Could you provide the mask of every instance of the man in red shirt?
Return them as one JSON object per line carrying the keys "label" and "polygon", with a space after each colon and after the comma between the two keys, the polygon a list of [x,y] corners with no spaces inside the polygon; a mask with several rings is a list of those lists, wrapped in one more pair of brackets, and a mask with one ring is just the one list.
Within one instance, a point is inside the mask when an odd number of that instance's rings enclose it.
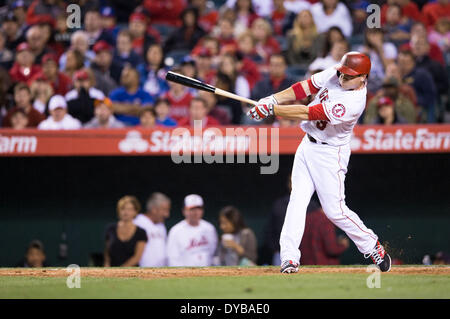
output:
{"label": "man in red shirt", "polygon": [[207,103],[203,98],[196,97],[191,100],[189,108],[189,116],[181,119],[178,123],[179,126],[194,126],[194,121],[202,121],[202,127],[217,126],[221,124],[213,117],[207,115],[209,111]]}
{"label": "man in red shirt", "polygon": [[15,86],[14,91],[14,98],[16,106],[9,110],[7,114],[3,119],[2,126],[5,127],[12,127],[11,116],[19,109],[24,110],[28,117],[28,123],[27,127],[37,127],[39,123],[45,119],[45,116],[35,109],[34,109],[32,105],[31,92],[28,86],[24,83],[20,83]]}
{"label": "man in red shirt", "polygon": [[71,79],[66,75],[58,70],[58,64],[57,59],[55,55],[51,53],[48,53],[43,56],[42,61],[42,70],[37,74],[30,80],[30,84],[35,80],[39,78],[48,80],[51,84],[53,88],[55,94],[64,95],[71,89],[72,83]]}
{"label": "man in red shirt", "polygon": [[386,21],[386,14],[389,6],[393,4],[399,5],[401,7],[402,11],[402,16],[406,17],[414,21],[422,21],[422,15],[417,5],[417,4],[412,1],[408,0],[388,0],[381,8],[381,22],[383,25]]}
{"label": "man in red shirt", "polygon": [[426,3],[422,9],[423,16],[423,20],[428,28],[434,27],[435,24],[439,18],[445,17],[450,18],[450,4],[449,0],[437,0],[437,1],[433,3]]}
{"label": "man in red shirt", "polygon": [[349,240],[346,238],[336,236],[335,226],[332,223],[325,215],[322,209],[318,203],[311,201],[311,202],[307,210],[304,235],[300,245],[300,249],[302,253],[301,259],[303,265],[340,265],[339,257],[349,246]]}
{"label": "man in red shirt", "polygon": [[27,82],[34,76],[41,71],[41,67],[35,64],[35,57],[31,50],[29,46],[26,42],[23,42],[17,46],[16,51],[16,58],[15,62],[12,67],[9,71],[9,75],[10,75],[13,82]]}

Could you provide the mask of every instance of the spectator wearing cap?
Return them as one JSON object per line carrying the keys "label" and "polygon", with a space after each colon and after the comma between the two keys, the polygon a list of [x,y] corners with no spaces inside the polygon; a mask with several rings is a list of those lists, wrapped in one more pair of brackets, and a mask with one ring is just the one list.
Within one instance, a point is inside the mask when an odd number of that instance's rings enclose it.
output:
{"label": "spectator wearing cap", "polygon": [[73,118],[70,114],[67,113],[67,104],[63,96],[59,95],[54,95],[49,102],[49,111],[50,115],[47,119],[43,121],[38,125],[38,129],[45,130],[76,130],[81,128],[81,122],[77,119]]}
{"label": "spectator wearing cap", "polygon": [[17,130],[22,130],[27,128],[29,120],[28,121],[28,117],[27,113],[22,109],[18,108],[16,110],[12,112],[10,116],[11,128]]}
{"label": "spectator wearing cap", "polygon": [[6,43],[7,39],[6,34],[0,28],[0,67],[2,67],[8,71],[11,67],[14,61],[14,56],[13,52],[6,47]]}
{"label": "spectator wearing cap", "polygon": [[139,124],[139,113],[142,108],[153,104],[154,100],[147,92],[140,88],[139,81],[139,72],[135,69],[130,67],[126,67],[122,69],[121,80],[121,86],[114,90],[109,94],[109,98],[113,101],[115,114],[119,120],[130,126],[134,126]]}
{"label": "spectator wearing cap", "polygon": [[148,47],[145,57],[145,62],[138,65],[137,69],[139,73],[140,77],[140,85],[142,86],[143,90],[150,94],[152,98],[156,99],[161,96],[169,90],[169,85],[165,79],[165,77],[167,70],[164,65],[164,54],[162,46],[160,44],[154,43]]}
{"label": "spectator wearing cap", "polygon": [[98,99],[102,100],[105,96],[103,92],[94,87],[95,83],[95,79],[91,71],[87,69],[82,69],[76,72],[75,71],[73,78],[74,88],[65,95],[68,106],[68,110],[71,115],[79,120],[84,124],[93,118],[94,114],[94,101]]}
{"label": "spectator wearing cap", "polygon": [[30,5],[27,10],[26,21],[28,25],[33,25],[39,23],[44,20],[53,21],[53,25],[55,23],[54,18],[60,14],[62,10],[60,6],[53,0],[34,0]]}
{"label": "spectator wearing cap", "polygon": [[436,2],[430,3],[425,4],[422,9],[423,16],[423,20],[428,28],[433,28],[438,21],[443,18],[450,19],[450,2],[447,0],[437,0]]}
{"label": "spectator wearing cap", "polygon": [[403,124],[407,123],[405,119],[399,115],[395,108],[395,104],[393,100],[388,97],[384,96],[376,101],[377,109],[377,115],[374,120],[371,124],[381,124],[386,125],[399,124]]}
{"label": "spectator wearing cap", "polygon": [[154,105],[154,109],[156,114],[156,124],[161,126],[168,127],[173,127],[177,126],[177,123],[173,118],[169,117],[170,111],[170,104],[168,100],[164,98],[160,98],[158,99],[157,99]]}
{"label": "spectator wearing cap", "polygon": [[183,211],[184,220],[178,223],[171,228],[168,235],[167,247],[168,261],[169,266],[176,266],[196,267],[209,266],[213,265],[213,259],[217,246],[218,241],[216,229],[212,224],[203,219],[204,213],[204,203],[202,197],[196,194],[192,194],[185,197]]}
{"label": "spectator wearing cap", "polygon": [[414,55],[411,51],[400,51],[398,57],[398,63],[403,82],[410,85],[414,88],[417,97],[417,101],[420,109],[419,113],[420,121],[424,121],[430,123],[436,123],[436,115],[435,110],[437,90],[432,76],[426,69],[417,67]]}
{"label": "spectator wearing cap", "polygon": [[146,51],[147,52],[148,47],[153,44],[159,42],[156,36],[148,32],[148,17],[144,13],[140,12],[135,12],[130,16],[129,21],[128,28],[132,37],[132,47],[135,53],[143,57]]}
{"label": "spectator wearing cap", "polygon": [[99,11],[94,8],[89,8],[84,16],[84,29],[88,36],[88,42],[91,49],[96,43],[102,40],[108,42],[111,46],[115,45],[114,37],[105,30],[103,28],[101,16]]}
{"label": "spectator wearing cap", "polygon": [[90,68],[94,75],[96,83],[96,87],[106,95],[109,95],[110,92],[117,88],[119,83],[121,74],[122,68],[118,63],[113,60],[113,47],[105,41],[101,40],[94,45],[93,49],[96,54],[91,64]]}
{"label": "spectator wearing cap", "polygon": [[116,12],[112,6],[105,6],[100,9],[101,20],[102,24],[103,31],[104,30],[110,34],[112,38],[116,39],[120,29],[121,28],[116,25],[117,23]]}
{"label": "spectator wearing cap", "polygon": [[41,71],[41,67],[35,63],[35,57],[29,46],[27,42],[23,42],[16,48],[16,54],[15,61],[12,67],[9,71],[9,74],[13,82],[27,82],[31,79],[37,74]]}
{"label": "spectator wearing cap", "polygon": [[148,238],[142,257],[139,263],[139,267],[162,267],[167,266],[167,251],[166,247],[167,243],[167,230],[164,224],[165,220],[170,217],[171,202],[170,198],[164,194],[159,192],[155,192],[150,195],[147,201],[146,208],[146,212],[140,214],[134,219],[134,223],[145,230]]}
{"label": "spectator wearing cap", "polygon": [[24,110],[28,117],[28,123],[27,127],[36,127],[46,118],[43,114],[33,108],[32,103],[32,98],[30,88],[24,83],[18,83],[14,88],[14,98],[15,106],[11,109],[9,111],[3,119],[2,126],[5,127],[12,127],[11,119],[11,115],[18,109]]}
{"label": "spectator wearing cap", "polygon": [[210,33],[216,25],[219,17],[219,12],[213,7],[207,5],[207,0],[194,0],[190,2],[192,6],[196,7],[199,13],[199,26],[207,32]]}
{"label": "spectator wearing cap", "polygon": [[[70,50],[76,50],[82,55],[84,63],[84,67],[89,67],[91,62],[95,58],[95,53],[89,49],[89,42],[88,35],[84,30],[75,31],[71,37],[71,41]],[[59,66],[61,71],[64,71],[66,69],[67,57],[68,52],[64,52],[61,56],[59,60]]]}
{"label": "spectator wearing cap", "polygon": [[71,78],[66,75],[58,70],[58,66],[57,57],[52,53],[48,53],[42,57],[42,70],[34,77],[29,81],[32,82],[38,78],[46,80],[50,82],[53,88],[54,94],[65,95],[71,88],[72,82]]}
{"label": "spectator wearing cap", "polygon": [[14,51],[18,45],[26,40],[24,34],[20,29],[19,23],[17,19],[14,15],[13,12],[9,12],[2,20],[1,29],[6,35],[6,47],[10,50]]}
{"label": "spectator wearing cap", "polygon": [[150,13],[150,17],[154,24],[161,24],[171,26],[178,26],[181,24],[180,20],[180,16],[185,8],[186,6],[186,1],[182,0],[144,0],[143,7]]}
{"label": "spectator wearing cap", "polygon": [[[381,88],[374,97],[369,100],[363,119],[364,124],[373,124],[379,119],[377,119],[379,108],[379,101],[383,98],[387,98],[393,101],[393,107],[401,122],[412,123],[417,123],[417,109],[414,103],[409,96],[404,93],[405,91],[401,89],[400,82],[395,76],[390,76],[385,79]],[[389,73],[393,72],[390,69]]]}
{"label": "spectator wearing cap", "polygon": [[[53,51],[49,49],[48,42],[49,39],[46,37],[46,33],[44,31],[44,26],[38,25],[33,25],[27,30],[26,35],[27,42],[31,51],[32,51],[35,56],[35,64],[42,64],[42,59],[45,54],[52,52]],[[48,37],[48,32],[47,35]]]}
{"label": "spectator wearing cap", "polygon": [[197,8],[193,7],[189,7],[182,11],[181,17],[182,21],[182,26],[174,30],[168,37],[165,43],[164,47],[164,51],[169,53],[175,51],[191,51],[202,37],[206,35],[206,32],[200,27],[198,23],[199,15]]}
{"label": "spectator wearing cap", "polygon": [[155,128],[157,126],[156,121],[156,113],[153,107],[144,107],[140,112],[139,117],[139,121],[140,123],[138,127],[147,129],[151,128]]}
{"label": "spectator wearing cap", "polygon": [[16,267],[35,268],[40,268],[49,266],[46,261],[46,256],[45,252],[44,247],[41,241],[37,240],[32,240],[28,246],[25,253],[24,259],[17,264]]}
{"label": "spectator wearing cap", "polygon": [[[188,55],[184,57],[180,63],[180,69],[182,74],[189,77],[193,78],[197,78],[197,69],[195,61],[190,55]],[[189,88],[192,94],[194,95],[197,93],[195,88]]]}
{"label": "spectator wearing cap", "polygon": [[103,128],[107,129],[122,128],[126,126],[114,117],[113,112],[113,106],[112,102],[109,98],[105,98],[102,100],[96,100],[94,103],[95,108],[94,113],[95,117],[84,125],[84,128],[90,129],[95,128]]}
{"label": "spectator wearing cap", "polygon": [[343,32],[346,37],[351,37],[353,29],[352,20],[350,13],[346,5],[338,0],[329,0],[327,1],[321,1],[316,3],[311,6],[311,12],[313,16],[315,23],[318,28],[318,32],[321,33],[328,31],[330,27],[334,26],[338,26]]}
{"label": "spectator wearing cap", "polygon": [[29,87],[31,91],[33,102],[33,107],[41,113],[45,115],[49,115],[48,108],[48,103],[51,97],[55,94],[52,86],[50,82],[43,73],[41,73],[34,77]]}
{"label": "spectator wearing cap", "polygon": [[399,6],[401,11],[401,15],[405,17],[409,20],[416,21],[422,21],[423,17],[419,9],[418,5],[414,1],[406,0],[388,0],[381,8],[381,23],[384,24],[388,18],[387,18],[389,6],[394,4]]}
{"label": "spectator wearing cap", "polygon": [[141,56],[134,52],[132,45],[132,36],[129,30],[123,29],[118,33],[116,41],[116,47],[114,50],[114,55],[113,59],[116,63],[122,67],[129,65],[135,68],[142,62]]}
{"label": "spectator wearing cap", "polygon": [[213,80],[216,74],[216,70],[213,64],[213,59],[214,57],[211,50],[207,48],[201,48],[198,53],[194,57],[195,63],[197,71],[197,78],[207,83],[212,83]]}
{"label": "spectator wearing cap", "polygon": [[17,19],[18,22],[20,26],[22,32],[25,31],[25,30],[28,26],[26,22],[27,8],[25,4],[25,1],[21,0],[16,0],[18,1],[14,1],[11,5],[11,11]]}
{"label": "spectator wearing cap", "polygon": [[189,110],[189,115],[183,118],[178,121],[178,125],[181,126],[194,127],[196,121],[201,121],[202,127],[217,126],[221,123],[215,118],[209,115],[210,110],[207,103],[203,98],[199,97],[195,97],[190,101]]}

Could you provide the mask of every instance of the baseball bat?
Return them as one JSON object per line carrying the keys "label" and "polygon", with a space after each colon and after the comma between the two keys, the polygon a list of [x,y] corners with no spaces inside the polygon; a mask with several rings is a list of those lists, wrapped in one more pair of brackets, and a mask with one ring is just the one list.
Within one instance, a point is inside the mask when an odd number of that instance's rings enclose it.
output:
{"label": "baseball bat", "polygon": [[166,80],[174,82],[186,86],[196,89],[205,91],[226,97],[240,101],[246,103],[253,105],[257,105],[257,102],[252,100],[221,89],[220,89],[196,79],[189,77],[170,71],[166,75]]}

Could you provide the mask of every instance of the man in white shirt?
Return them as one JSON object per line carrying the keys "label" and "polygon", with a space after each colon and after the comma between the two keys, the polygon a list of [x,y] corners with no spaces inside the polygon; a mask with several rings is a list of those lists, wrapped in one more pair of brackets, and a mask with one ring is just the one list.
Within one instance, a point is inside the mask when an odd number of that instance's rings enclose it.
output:
{"label": "man in white shirt", "polygon": [[64,129],[69,130],[75,130],[81,128],[81,122],[73,117],[67,113],[67,105],[66,101],[63,96],[59,95],[55,95],[50,99],[49,104],[49,109],[50,115],[47,119],[43,121],[38,125],[38,129],[47,130],[60,130]]}
{"label": "man in white shirt", "polygon": [[146,213],[138,215],[134,220],[134,224],[142,228],[146,231],[148,239],[143,254],[139,263],[139,267],[162,267],[167,266],[166,246],[167,232],[164,222],[170,215],[171,202],[170,198],[163,194],[158,192],[155,192],[148,198],[146,207],[147,209]]}
{"label": "man in white shirt", "polygon": [[196,194],[192,194],[185,197],[183,212],[185,219],[174,226],[169,231],[167,248],[168,254],[168,266],[186,266],[190,267],[211,266],[213,261],[213,256],[216,250],[218,241],[217,233],[215,227],[210,223],[202,219],[204,212],[204,205],[202,197]]}

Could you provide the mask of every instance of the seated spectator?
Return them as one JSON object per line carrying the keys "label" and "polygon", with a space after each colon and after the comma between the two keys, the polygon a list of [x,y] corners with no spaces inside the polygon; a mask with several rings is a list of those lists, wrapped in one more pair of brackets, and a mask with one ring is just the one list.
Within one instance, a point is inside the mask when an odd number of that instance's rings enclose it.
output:
{"label": "seated spectator", "polygon": [[[224,97],[219,95],[215,95],[214,103],[208,104],[209,111],[208,115],[218,120],[221,125],[226,125],[230,124],[239,125],[241,122],[243,114],[243,108],[246,107],[246,104],[230,98]],[[229,92],[233,92],[234,88],[233,80],[226,74],[218,72],[216,79],[216,87]],[[199,96],[203,96],[201,95],[204,94],[199,92]],[[208,92],[204,92],[211,96]]]}
{"label": "seated spectator", "polygon": [[369,92],[374,93],[381,88],[381,85],[385,76],[385,69],[388,64],[394,62],[397,57],[397,50],[394,44],[384,41],[384,35],[382,29],[378,28],[366,28],[364,45],[358,48],[357,51],[364,53],[370,57],[371,64],[370,79],[367,86]]}
{"label": "seated spectator", "polygon": [[218,31],[217,38],[219,42],[221,51],[225,48],[228,50],[232,51],[236,51],[238,46],[237,42],[234,35],[234,28],[233,21],[228,18],[224,17],[219,20],[218,27]]}
{"label": "seated spectator", "polygon": [[74,88],[65,95],[68,106],[68,110],[69,114],[81,121],[83,124],[91,120],[94,115],[94,101],[98,99],[102,100],[105,96],[101,91],[94,87],[95,79],[91,71],[87,69],[82,69],[74,73],[73,84],[74,82]]}
{"label": "seated spectator", "polygon": [[14,61],[14,56],[13,52],[6,47],[6,43],[7,37],[5,33],[0,29],[0,66],[6,69],[10,69]]}
{"label": "seated spectator", "polygon": [[111,92],[109,96],[113,103],[114,109],[117,119],[130,126],[134,126],[139,124],[139,113],[142,108],[147,106],[151,106],[154,101],[152,97],[146,92],[139,87],[139,72],[135,69],[130,67],[126,67],[122,70],[121,79],[121,86]]}
{"label": "seated spectator", "polygon": [[170,109],[170,105],[168,100],[164,98],[160,98],[158,99],[157,99],[154,105],[154,109],[156,114],[156,124],[159,125],[166,127],[173,127],[177,126],[177,123],[173,118],[169,117]]}
{"label": "seated spectator", "polygon": [[55,43],[65,51],[70,47],[70,42],[73,32],[71,28],[69,28],[67,24],[68,14],[64,12],[62,12],[57,16],[56,17],[56,23],[54,33],[54,39]]}
{"label": "seated spectator", "polygon": [[139,263],[139,267],[162,267],[167,266],[167,250],[166,246],[167,234],[166,226],[164,224],[165,220],[170,217],[171,199],[164,194],[157,192],[151,194],[147,201],[146,208],[146,212],[140,214],[134,219],[134,223],[145,230],[147,235],[148,241],[145,247],[143,254]]}
{"label": "seated spectator", "polygon": [[140,122],[140,123],[139,127],[148,129],[149,128],[155,128],[156,126],[156,113],[153,107],[144,107],[140,112],[139,118]]}
{"label": "seated spectator", "polygon": [[13,12],[9,12],[2,20],[1,30],[5,33],[6,37],[6,48],[12,51],[16,49],[19,44],[26,41],[25,36],[23,32],[20,27],[18,20],[15,16]]}
{"label": "seated spectator", "polygon": [[289,28],[293,27],[292,26],[292,20],[295,20],[296,13],[290,11],[286,8],[285,4],[286,0],[273,0],[273,8],[269,18],[273,31],[273,33],[275,36],[284,38],[285,34],[285,30],[287,29],[286,25],[291,24]]}
{"label": "seated spectator", "polygon": [[84,66],[84,57],[81,52],[75,49],[70,49],[65,52],[66,56],[65,55],[66,60],[65,64],[64,69],[60,69],[61,71],[71,79],[73,79],[74,73],[79,70],[81,70]]}
{"label": "seated spectator", "polygon": [[32,240],[27,248],[24,258],[21,262],[16,265],[16,267],[35,268],[40,268],[49,266],[46,261],[46,256],[45,252],[44,247],[41,241],[37,240]]}
{"label": "seated spectator", "polygon": [[386,14],[386,23],[382,26],[385,33],[385,37],[386,41],[392,42],[398,47],[403,44],[408,42],[410,36],[410,32],[412,24],[410,20],[402,16],[402,10],[400,6],[396,4],[392,4],[387,7]]}
{"label": "seated spectator", "polygon": [[387,18],[387,12],[390,5],[397,5],[400,7],[401,11],[401,15],[405,17],[405,19],[408,19],[417,22],[423,20],[422,15],[417,4],[413,1],[407,0],[388,0],[381,8],[381,23],[383,24],[386,22]]}
{"label": "seated spectator", "polygon": [[[85,31],[79,30],[72,34],[71,38],[71,42],[70,49],[78,51],[82,55],[84,67],[89,67],[91,62],[95,58],[95,53],[88,48],[90,48],[88,35]],[[59,59],[59,66],[60,70],[64,72],[66,70],[67,56],[70,51],[66,51],[68,52],[63,53]]]}
{"label": "seated spectator", "polygon": [[236,0],[234,3],[233,8],[235,15],[235,19],[234,24],[238,35],[243,31],[251,27],[254,21],[259,17],[255,10],[253,6],[252,0]]}
{"label": "seated spectator", "polygon": [[405,119],[400,116],[395,108],[395,104],[393,100],[388,97],[382,97],[375,101],[377,109],[377,115],[372,123],[367,124],[379,124],[388,125],[399,124],[403,124],[407,123]]}
{"label": "seated spectator", "polygon": [[138,65],[137,69],[140,75],[140,82],[142,89],[148,93],[155,99],[163,94],[169,90],[169,85],[165,79],[165,75],[167,71],[164,66],[164,54],[161,45],[157,44],[153,44],[148,47],[145,57],[145,62]]}
{"label": "seated spectator", "polygon": [[96,54],[92,62],[90,68],[95,76],[96,87],[106,95],[109,95],[110,92],[117,88],[119,83],[122,70],[122,67],[118,63],[113,61],[113,47],[109,45],[106,41],[101,40],[94,45],[93,49]]}
{"label": "seated spectator", "polygon": [[264,58],[260,55],[258,53],[256,50],[256,43],[255,39],[250,31],[246,31],[246,32],[241,33],[237,39],[238,47],[238,51],[241,55],[247,59],[252,61],[255,63],[259,63],[263,62]]}
{"label": "seated spectator", "polygon": [[140,56],[144,56],[145,52],[147,52],[149,46],[160,42],[153,35],[148,33],[148,19],[146,15],[140,12],[135,12],[130,16],[129,21],[128,27],[132,38],[132,47],[134,52]]}
{"label": "seated spectator", "polygon": [[101,16],[99,11],[94,8],[89,8],[84,15],[84,30],[88,37],[89,48],[92,49],[95,44],[100,41],[105,41],[112,46],[115,46],[115,41],[111,34],[110,34],[105,30],[103,29]]}
{"label": "seated spectator", "polygon": [[318,54],[318,57],[325,57],[329,55],[333,46],[335,42],[343,41],[347,41],[347,40],[342,31],[339,27],[334,26],[330,28],[327,32],[319,34],[318,39],[319,44],[320,48],[320,54]]}
{"label": "seated spectator", "polygon": [[[197,78],[197,70],[195,61],[190,55],[184,57],[180,64],[180,70],[183,75],[193,78]],[[192,88],[191,93],[195,95],[197,90]]]}
{"label": "seated spectator", "polygon": [[104,267],[129,267],[138,266],[139,262],[141,259],[148,239],[146,231],[133,223],[134,218],[139,214],[141,207],[139,202],[135,196],[124,196],[117,202],[117,212],[119,220],[117,223],[112,224],[107,227],[105,239],[106,242],[104,254]]}
{"label": "seated spectator", "polygon": [[132,42],[132,36],[129,30],[123,29],[118,33],[116,41],[116,47],[114,51],[114,56],[113,60],[121,67],[123,67],[127,65],[131,66],[135,68],[140,64],[142,59],[140,55],[139,55],[133,51]]}
{"label": "seated spectator", "polygon": [[27,128],[29,120],[28,121],[28,117],[27,113],[22,109],[18,108],[11,113],[10,118],[11,125],[12,129],[18,130],[22,130]]}
{"label": "seated spectator", "polygon": [[425,69],[417,67],[414,55],[409,51],[400,51],[398,58],[398,63],[402,77],[404,82],[411,85],[414,89],[417,96],[418,104],[420,108],[420,115],[421,120],[430,123],[436,123],[435,104],[437,90],[431,74]]}
{"label": "seated spectator", "polygon": [[298,13],[294,21],[293,28],[288,32],[287,41],[288,46],[287,51],[287,57],[289,64],[307,66],[321,53],[320,50],[318,38],[318,32],[311,13],[309,10],[303,10]]}
{"label": "seated spectator", "polygon": [[219,63],[220,59],[220,55],[223,54],[229,50],[234,50],[237,48],[233,45],[221,47],[218,37],[207,35],[200,40],[191,52],[189,56],[190,57],[198,55],[204,48],[211,53],[212,59],[211,61],[213,66],[216,67]]}
{"label": "seated spectator", "polygon": [[184,201],[183,214],[185,219],[173,226],[169,231],[167,244],[168,266],[185,266],[192,267],[211,266],[213,262],[213,257],[217,247],[217,233],[214,226],[203,219],[204,211],[204,203],[202,197],[196,194],[192,194],[185,197]]}
{"label": "seated spectator", "polygon": [[165,43],[164,48],[164,52],[178,51],[181,50],[191,51],[202,37],[206,35],[206,32],[199,26],[198,21],[198,10],[193,7],[189,7],[183,10],[181,17],[182,21],[182,26],[176,29],[170,34]]}
{"label": "seated spectator", "polygon": [[12,109],[11,108],[3,119],[2,126],[5,127],[12,127],[11,119],[11,115],[18,109],[24,110],[28,117],[28,123],[27,127],[36,127],[46,118],[43,114],[33,108],[30,88],[24,83],[18,83],[14,88],[14,97],[15,105]]}
{"label": "seated spectator", "polygon": [[[428,38],[428,32],[425,25],[421,22],[417,22],[412,25],[411,29],[411,33],[410,41],[407,42],[400,46],[400,50],[411,50],[411,40],[416,36]],[[447,65],[444,59],[443,53],[437,43],[431,42],[430,41],[429,57],[433,60],[438,62],[443,66]]]}
{"label": "seated spectator", "polygon": [[150,13],[150,16],[154,24],[162,24],[170,26],[179,26],[180,22],[179,18],[186,6],[186,2],[182,0],[144,0],[143,5],[146,10]]}
{"label": "seated spectator", "polygon": [[286,75],[287,64],[286,59],[283,55],[279,54],[275,54],[270,57],[269,72],[265,77],[256,84],[252,91],[251,95],[253,100],[257,100],[271,94],[285,89],[289,87],[295,83],[295,79],[293,79]]}
{"label": "seated spectator", "polygon": [[202,127],[215,126],[221,125],[215,118],[208,115],[209,109],[206,101],[199,97],[195,97],[191,99],[189,109],[189,115],[179,120],[178,123],[179,126],[189,126],[194,127],[196,121],[201,121]]}
{"label": "seated spectator", "polygon": [[17,19],[21,28],[21,29],[25,29],[27,27],[26,18],[27,12],[27,8],[24,1],[22,0],[15,0],[17,1],[13,1],[10,7],[11,10],[14,15]]}
{"label": "seated spectator", "polygon": [[94,103],[95,108],[94,111],[94,117],[88,122],[83,127],[87,129],[101,128],[110,129],[119,128],[123,128],[126,126],[114,117],[113,112],[113,104],[109,98],[105,98],[102,100],[96,100]]}
{"label": "seated spectator", "polygon": [[351,15],[345,4],[336,0],[327,0],[325,1],[321,1],[316,3],[311,6],[311,12],[312,14],[319,33],[322,33],[328,31],[330,27],[335,26],[339,27],[343,32],[346,37],[350,37],[352,34],[352,28],[353,30]]}
{"label": "seated spectator", "polygon": [[[169,81],[169,89],[166,93],[161,96],[166,99],[167,99],[170,105],[170,111],[169,116],[175,120],[178,121],[183,118],[188,116],[189,112],[189,106],[190,102],[193,97],[192,91],[187,88],[187,87],[177,83]],[[181,70],[178,68],[174,68],[173,71],[179,73]]]}
{"label": "seated spectator", "polygon": [[237,65],[236,67],[239,73],[245,77],[249,84],[250,90],[252,90],[256,84],[261,78],[261,74],[259,70],[258,69],[258,64],[253,61],[248,57],[247,57],[239,51],[237,52],[236,53]]}
{"label": "seated spectator", "polygon": [[262,18],[258,18],[252,23],[251,27],[251,31],[253,36],[255,40],[255,48],[259,55],[263,57],[264,63],[268,63],[270,58],[273,54],[277,54],[281,52],[281,48],[276,38],[272,36],[272,29],[270,25],[267,21]]}
{"label": "seated spectator", "polygon": [[431,48],[434,44],[438,46],[442,52],[450,52],[450,18],[439,18],[433,28],[430,32],[428,38],[430,45],[430,58],[431,56]]}
{"label": "seated spectator", "polygon": [[116,12],[112,6],[105,6],[100,9],[102,28],[105,32],[106,32],[114,39],[116,39],[118,34],[120,30],[120,28],[117,24]]}
{"label": "seated spectator", "polygon": [[235,56],[231,54],[226,54],[222,56],[221,61],[219,65],[219,72],[228,76],[232,83],[231,87],[232,91],[238,95],[243,97],[250,98],[251,95],[249,82],[247,80],[243,75],[239,74],[238,69],[237,70],[238,65],[237,60]]}
{"label": "seated spectator", "polygon": [[336,236],[336,229],[332,222],[328,220],[326,216],[318,203],[313,200],[308,206],[306,215],[305,228],[301,243],[299,248],[301,252],[301,265],[339,265],[339,257],[349,246],[349,240],[345,237],[340,237]]}
{"label": "seated spectator", "polygon": [[33,107],[41,113],[47,115],[49,114],[47,106],[50,99],[55,93],[53,88],[51,84],[45,76],[44,74],[39,74],[34,80],[31,84],[30,87],[31,92],[33,101]]}
{"label": "seated spectator", "polygon": [[428,28],[431,28],[436,25],[437,21],[441,18],[450,18],[450,2],[447,0],[438,0],[434,2],[426,3],[422,8],[423,20]]}
{"label": "seated spectator", "polygon": [[59,95],[54,95],[50,100],[48,108],[50,115],[47,119],[43,121],[38,125],[38,129],[45,130],[75,130],[81,128],[81,122],[77,119],[73,118],[70,114],[67,113],[67,104],[63,96]]}
{"label": "seated spectator", "polygon": [[364,114],[364,124],[372,124],[377,121],[376,117],[379,110],[379,101],[384,98],[387,98],[392,101],[395,112],[400,123],[417,123],[417,108],[410,98],[402,92],[399,80],[395,77],[387,77],[383,83],[382,88],[369,102]]}
{"label": "seated spectator", "polygon": [[43,56],[49,53],[56,53],[49,48],[48,41],[49,39],[46,38],[44,30],[47,29],[43,26],[39,25],[33,25],[27,30],[26,35],[27,42],[29,46],[30,50],[34,55],[36,64],[41,64]]}
{"label": "seated spectator", "polygon": [[352,31],[353,36],[357,36],[362,35],[366,32],[367,28],[367,19],[369,15],[367,11],[367,7],[371,4],[369,1],[363,0],[356,0],[352,2],[350,7],[352,16],[353,33]]}
{"label": "seated spectator", "polygon": [[191,5],[198,9],[199,15],[199,26],[208,33],[212,31],[213,28],[217,23],[219,16],[219,14],[217,10],[213,7],[207,5],[207,1],[205,0],[192,0]]}
{"label": "seated spectator", "polygon": [[236,207],[228,206],[222,209],[219,214],[219,227],[223,233],[222,238],[219,244],[219,248],[218,252],[220,265],[225,266],[255,266],[257,262],[257,240],[253,231],[246,226],[242,215]]}
{"label": "seated spectator", "polygon": [[210,50],[206,48],[202,48],[194,57],[196,67],[197,71],[197,78],[207,83],[212,83],[213,80],[216,74],[216,70],[213,64],[213,60],[214,56]]}
{"label": "seated spectator", "polygon": [[41,67],[35,63],[35,57],[29,46],[26,42],[22,42],[24,43],[19,44],[16,50],[16,54],[15,61],[12,67],[9,71],[9,74],[13,82],[27,82],[33,78],[37,74],[41,71]]}
{"label": "seated spectator", "polygon": [[47,53],[49,54],[44,55],[42,59],[42,71],[33,77],[30,81],[31,82],[40,77],[46,79],[52,86],[53,90],[55,94],[64,95],[71,89],[72,83],[71,79],[67,75],[63,73],[58,70],[58,64],[56,56],[51,53]]}
{"label": "seated spectator", "polygon": [[348,41],[342,40],[333,43],[330,53],[324,58],[318,57],[310,64],[308,68],[308,72],[311,72],[315,70],[324,70],[339,63],[344,55],[349,51],[349,46]]}

